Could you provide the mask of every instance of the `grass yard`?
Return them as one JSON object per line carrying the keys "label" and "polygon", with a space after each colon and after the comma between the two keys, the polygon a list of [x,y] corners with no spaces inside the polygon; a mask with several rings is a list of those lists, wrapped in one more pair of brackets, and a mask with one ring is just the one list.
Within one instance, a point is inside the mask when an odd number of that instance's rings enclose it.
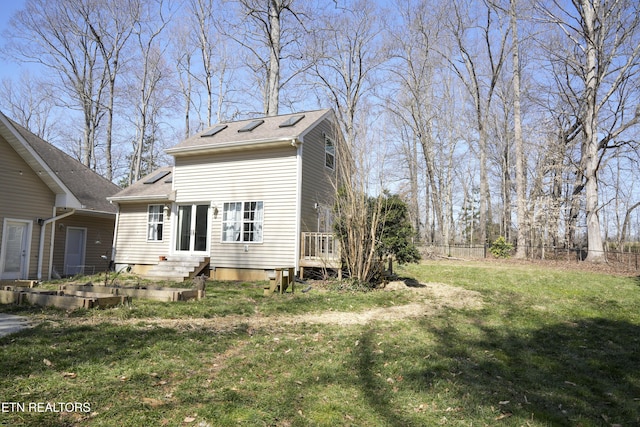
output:
{"label": "grass yard", "polygon": [[308,426],[633,426],[640,425],[640,279],[526,264],[458,262],[441,261],[406,267],[399,271],[409,286],[358,294],[314,286],[311,292],[263,297],[262,284],[208,283],[205,300],[171,303],[134,300],[132,306],[67,313],[53,309],[3,306],[0,311],[29,316],[38,326],[0,339],[0,425],[23,426]]}

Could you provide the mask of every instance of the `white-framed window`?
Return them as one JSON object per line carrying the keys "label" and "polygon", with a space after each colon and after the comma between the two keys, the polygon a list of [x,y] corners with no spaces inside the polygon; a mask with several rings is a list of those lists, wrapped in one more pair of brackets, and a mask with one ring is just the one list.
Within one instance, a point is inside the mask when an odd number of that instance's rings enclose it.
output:
{"label": "white-framed window", "polygon": [[222,233],[222,242],[248,242],[261,243],[263,240],[263,223],[264,209],[262,201],[250,201],[246,202],[225,202],[223,208]]}
{"label": "white-framed window", "polygon": [[148,205],[148,216],[147,241],[163,241],[163,228],[164,212],[163,214],[164,205]]}
{"label": "white-framed window", "polygon": [[324,135],[325,147],[325,166],[333,170],[335,169],[335,145],[333,140],[326,135]]}

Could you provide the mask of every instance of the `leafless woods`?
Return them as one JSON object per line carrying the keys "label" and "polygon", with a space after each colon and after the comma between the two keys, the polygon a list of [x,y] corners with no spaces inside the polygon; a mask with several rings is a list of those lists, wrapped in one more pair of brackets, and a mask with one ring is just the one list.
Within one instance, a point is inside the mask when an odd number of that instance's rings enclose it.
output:
{"label": "leafless woods", "polygon": [[113,181],[128,184],[166,161],[163,149],[217,121],[328,107],[335,109],[346,142],[338,154],[350,170],[345,176],[361,194],[374,195],[385,189],[401,194],[409,205],[417,239],[441,244],[490,242],[501,234],[518,245],[520,257],[528,246],[545,245],[569,247],[588,245],[588,259],[600,262],[606,241],[622,247],[630,240],[640,240],[638,143],[640,112],[640,12],[636,0],[540,0],[533,3],[515,0],[317,0],[26,0],[5,30],[0,48],[5,63],[17,71],[0,84],[0,109]]}

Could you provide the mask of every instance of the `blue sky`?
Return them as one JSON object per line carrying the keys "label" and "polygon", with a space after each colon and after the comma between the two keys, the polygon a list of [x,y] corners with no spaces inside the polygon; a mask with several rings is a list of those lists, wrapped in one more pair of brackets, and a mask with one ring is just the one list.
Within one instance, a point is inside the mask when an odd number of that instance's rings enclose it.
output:
{"label": "blue sky", "polygon": [[[26,0],[14,0],[10,1],[0,1],[0,45],[4,45],[5,41],[3,35],[2,35],[8,25],[9,20],[17,10],[22,9]],[[19,71],[19,66],[6,58],[1,58],[0,75],[0,79],[7,77],[14,77]]]}

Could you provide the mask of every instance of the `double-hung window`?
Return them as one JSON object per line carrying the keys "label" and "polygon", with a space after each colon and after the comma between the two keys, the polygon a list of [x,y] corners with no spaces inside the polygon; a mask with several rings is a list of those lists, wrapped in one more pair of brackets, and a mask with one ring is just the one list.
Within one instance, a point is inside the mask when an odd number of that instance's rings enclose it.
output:
{"label": "double-hung window", "polygon": [[148,205],[148,222],[147,241],[163,241],[163,213],[164,205]]}
{"label": "double-hung window", "polygon": [[325,144],[325,166],[333,170],[335,169],[335,145],[333,140],[326,135],[324,136]]}
{"label": "double-hung window", "polygon": [[263,241],[263,201],[250,201],[248,202],[232,202],[224,203],[223,211],[222,232],[222,242],[252,242],[259,243]]}

